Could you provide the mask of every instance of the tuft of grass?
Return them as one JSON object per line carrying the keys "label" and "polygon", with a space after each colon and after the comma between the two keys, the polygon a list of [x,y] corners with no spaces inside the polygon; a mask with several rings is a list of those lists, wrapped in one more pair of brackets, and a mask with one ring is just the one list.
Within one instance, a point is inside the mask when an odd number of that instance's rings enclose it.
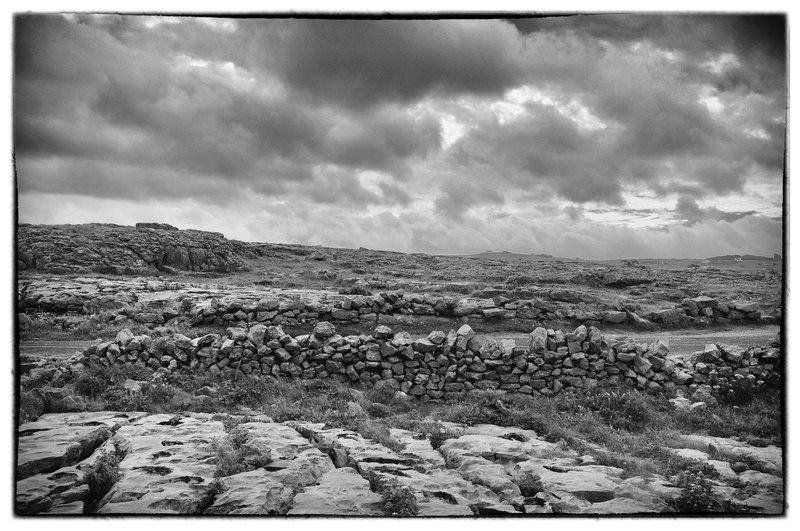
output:
{"label": "tuft of grass", "polygon": [[435,450],[441,447],[446,439],[457,438],[458,434],[448,429],[437,422],[424,421],[417,424],[414,429],[417,433],[426,438],[427,438],[432,448]]}
{"label": "tuft of grass", "polygon": [[677,484],[681,489],[681,494],[671,501],[672,508],[679,513],[701,514],[708,513],[746,513],[753,512],[750,508],[723,497],[714,492],[714,485],[703,472],[691,471],[683,471],[678,474]]}
{"label": "tuft of grass", "polygon": [[419,508],[414,494],[408,486],[402,485],[395,479],[390,479],[382,478],[370,470],[368,478],[371,490],[382,495],[381,505],[386,515],[403,517],[416,516],[419,514]]}
{"label": "tuft of grass", "polygon": [[544,491],[540,476],[532,473],[528,473],[521,479],[517,483],[521,493],[525,498],[533,497],[538,493]]}
{"label": "tuft of grass", "polygon": [[225,438],[212,440],[212,448],[216,455],[216,468],[214,476],[217,478],[230,476],[264,467],[272,461],[271,456],[260,452],[246,444],[248,437],[248,430],[237,426],[231,429]]}
{"label": "tuft of grass", "polygon": [[89,486],[89,492],[85,507],[87,512],[91,512],[119,479],[118,470],[119,458],[113,453],[102,453],[96,460],[92,468],[85,476],[84,481]]}

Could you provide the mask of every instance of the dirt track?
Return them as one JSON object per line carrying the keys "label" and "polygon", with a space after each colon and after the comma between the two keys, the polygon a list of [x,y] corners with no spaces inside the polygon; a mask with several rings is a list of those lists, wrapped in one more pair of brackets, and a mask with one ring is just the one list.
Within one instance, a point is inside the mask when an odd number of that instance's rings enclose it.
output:
{"label": "dirt track", "polygon": [[[610,340],[623,337],[632,337],[635,341],[649,343],[658,338],[669,340],[671,355],[685,355],[702,349],[706,343],[725,343],[744,346],[762,345],[771,341],[780,330],[779,326],[775,326],[749,327],[740,327],[724,330],[710,330],[706,331],[690,330],[684,330],[649,332],[606,333],[606,338]],[[496,333],[483,335],[480,337],[493,337],[497,339],[511,338],[516,340],[518,344],[525,345],[528,341],[528,335],[516,333]]]}
{"label": "dirt track", "polygon": [[31,340],[27,341],[21,341],[19,347],[19,355],[30,355],[44,357],[55,357],[66,358],[78,351],[82,351],[94,342],[92,340],[76,341],[42,341]]}

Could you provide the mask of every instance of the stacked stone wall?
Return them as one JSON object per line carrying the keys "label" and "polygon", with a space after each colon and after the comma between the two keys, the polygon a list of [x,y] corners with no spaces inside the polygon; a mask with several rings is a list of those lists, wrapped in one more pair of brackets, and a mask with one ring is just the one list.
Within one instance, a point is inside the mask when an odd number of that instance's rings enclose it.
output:
{"label": "stacked stone wall", "polygon": [[736,385],[776,385],[780,376],[780,349],[776,341],[769,346],[744,349],[736,346],[710,344],[685,362],[671,358],[667,344],[660,340],[648,345],[625,339],[608,342],[596,327],[583,325],[571,332],[535,328],[527,345],[519,345],[513,340],[479,340],[468,324],[450,332],[435,331],[423,338],[413,338],[406,332],[395,332],[383,325],[376,327],[371,335],[340,335],[330,322],[319,322],[310,335],[290,336],[279,326],[253,325],[248,328],[230,326],[225,335],[209,334],[192,339],[181,334],[152,336],[132,334],[128,329],[121,330],[114,341],[95,343],[83,352],[86,361],[108,365],[137,365],[154,369],[202,371],[222,378],[241,375],[307,379],[332,378],[351,383],[374,383],[382,381],[398,390],[423,399],[449,398],[474,389],[490,389],[530,395],[553,395],[570,388],[589,390],[600,387],[621,387],[636,388],[652,393],[695,393],[698,389],[711,394],[725,393]]}

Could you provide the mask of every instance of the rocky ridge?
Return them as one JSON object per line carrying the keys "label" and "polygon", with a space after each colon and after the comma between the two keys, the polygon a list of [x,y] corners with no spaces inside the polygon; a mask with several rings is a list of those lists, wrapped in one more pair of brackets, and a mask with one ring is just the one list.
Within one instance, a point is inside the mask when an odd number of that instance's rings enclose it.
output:
{"label": "rocky ridge", "polygon": [[109,224],[69,225],[39,225],[19,224],[17,234],[18,268],[23,269],[33,269],[55,273],[84,273],[93,272],[132,275],[182,271],[205,272],[230,272],[244,269],[246,265],[243,258],[254,256],[248,244],[227,239],[220,233],[193,230],[179,230],[169,225],[156,223],[141,223],[134,227]]}

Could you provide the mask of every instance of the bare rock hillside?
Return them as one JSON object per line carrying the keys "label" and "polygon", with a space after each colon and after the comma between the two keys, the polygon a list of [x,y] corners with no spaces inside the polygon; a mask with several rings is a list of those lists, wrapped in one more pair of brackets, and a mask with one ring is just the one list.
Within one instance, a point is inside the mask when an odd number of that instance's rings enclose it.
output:
{"label": "bare rock hillside", "polygon": [[243,258],[253,257],[252,252],[246,243],[227,239],[220,233],[192,230],[180,230],[167,224],[139,223],[134,227],[109,224],[59,225],[40,225],[20,224],[18,228],[18,265],[20,269],[33,269],[55,273],[84,273],[93,272],[123,274],[150,274],[158,272],[192,271],[203,272],[232,272],[247,268]]}

